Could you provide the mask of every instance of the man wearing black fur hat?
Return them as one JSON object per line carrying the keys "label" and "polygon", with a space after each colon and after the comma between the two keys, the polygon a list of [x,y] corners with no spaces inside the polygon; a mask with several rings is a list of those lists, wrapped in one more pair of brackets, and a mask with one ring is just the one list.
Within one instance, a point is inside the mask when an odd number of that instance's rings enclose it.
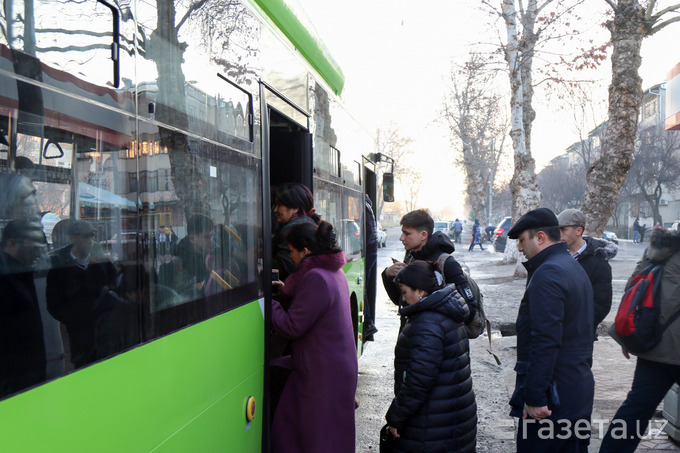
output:
{"label": "man wearing black fur hat", "polygon": [[[424,208],[407,213],[401,220],[402,232],[400,239],[406,250],[403,262],[398,261],[393,258],[393,264],[385,269],[382,274],[383,283],[386,291],[391,300],[397,305],[401,305],[401,296],[400,291],[394,280],[397,273],[412,261],[419,260],[437,262],[442,254],[449,254],[454,252],[455,246],[443,232],[434,232],[434,221]],[[476,303],[460,264],[450,255],[444,263],[443,273],[446,284],[455,284],[458,291],[467,303],[470,310],[470,319],[473,319],[476,311]]]}
{"label": "man wearing black fur hat", "polygon": [[559,221],[553,212],[545,208],[539,208],[526,213],[508,232],[509,239],[517,239],[518,249],[528,258],[524,265],[528,272],[527,286],[519,308],[516,324],[517,342],[516,386],[510,402],[512,416],[520,417],[517,439],[517,452],[577,452],[581,441],[590,435],[589,420],[593,405],[594,383],[591,367],[593,346],[593,299],[592,288],[584,270],[569,254],[566,243],[560,242]]}

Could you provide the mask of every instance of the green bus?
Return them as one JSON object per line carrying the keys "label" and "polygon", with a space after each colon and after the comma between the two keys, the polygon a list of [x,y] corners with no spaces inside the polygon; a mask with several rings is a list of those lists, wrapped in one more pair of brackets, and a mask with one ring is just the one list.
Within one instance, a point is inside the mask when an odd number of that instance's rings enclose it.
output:
{"label": "green bus", "polygon": [[[268,451],[271,270],[271,186],[300,181],[314,190],[316,212],[334,225],[346,257],[358,351],[361,355],[364,287],[364,196],[376,197],[376,163],[368,158],[374,141],[344,109],[338,99],[345,79],[325,48],[283,0],[211,0],[191,2],[124,0],[4,0],[0,20],[0,195],[0,227],[21,219],[40,224],[46,245],[20,273],[0,266],[0,408],[0,451],[132,452],[137,451]],[[177,260],[178,250],[200,251],[197,261]],[[195,268],[210,274],[206,281],[194,278]]]}

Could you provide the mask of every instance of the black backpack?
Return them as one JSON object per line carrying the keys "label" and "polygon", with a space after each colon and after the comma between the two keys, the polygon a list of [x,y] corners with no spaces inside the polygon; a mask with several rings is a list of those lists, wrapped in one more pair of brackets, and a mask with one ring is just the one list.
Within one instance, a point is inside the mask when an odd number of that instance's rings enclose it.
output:
{"label": "black backpack", "polygon": [[[469,286],[476,304],[477,309],[473,319],[467,322],[465,326],[467,332],[468,338],[473,339],[478,337],[483,333],[486,327],[490,338],[490,324],[485,315],[483,303],[483,296],[479,287],[469,273],[464,271],[464,274]],[[437,265],[440,273],[444,276],[444,265],[450,254],[446,253],[442,253],[437,261]]]}
{"label": "black backpack", "polygon": [[664,268],[663,263],[652,263],[635,276],[623,297],[616,316],[614,325],[616,333],[619,337],[623,346],[630,352],[636,354],[651,350],[659,343],[666,328],[680,316],[680,311],[676,312],[672,317],[663,324],[659,322],[661,307],[661,281]]}

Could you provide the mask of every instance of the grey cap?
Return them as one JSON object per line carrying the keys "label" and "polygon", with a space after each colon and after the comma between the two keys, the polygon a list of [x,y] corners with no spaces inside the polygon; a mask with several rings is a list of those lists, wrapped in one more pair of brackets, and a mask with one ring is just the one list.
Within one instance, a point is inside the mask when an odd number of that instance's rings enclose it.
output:
{"label": "grey cap", "polygon": [[69,236],[78,235],[87,235],[96,232],[96,228],[89,222],[84,220],[72,220],[69,224],[68,228],[68,232]]}
{"label": "grey cap", "polygon": [[584,214],[579,210],[571,208],[573,209],[567,209],[561,212],[558,216],[558,222],[560,227],[572,226],[576,226],[585,227],[586,223],[586,219]]}

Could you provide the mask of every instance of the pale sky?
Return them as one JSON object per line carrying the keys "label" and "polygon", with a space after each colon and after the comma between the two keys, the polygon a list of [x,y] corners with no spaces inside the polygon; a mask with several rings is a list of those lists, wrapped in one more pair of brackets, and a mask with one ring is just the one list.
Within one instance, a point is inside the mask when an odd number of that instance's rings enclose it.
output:
{"label": "pale sky", "polygon": [[[482,42],[489,43],[497,42],[498,36],[490,17],[480,9],[478,0],[430,0],[418,3],[402,0],[347,0],[341,3],[329,0],[296,0],[303,8],[333,56],[343,69],[346,81],[342,99],[352,114],[373,134],[377,127],[393,120],[404,134],[415,139],[413,146],[425,180],[420,199],[421,206],[437,210],[446,205],[454,207],[457,216],[464,216],[462,204],[464,195],[463,181],[450,163],[453,159],[448,129],[439,121],[451,61],[464,62],[473,44]],[[578,139],[570,112],[555,109],[555,98],[549,101],[535,97],[536,118],[533,128],[533,150],[538,169],[542,168],[549,160],[563,153],[567,147]],[[644,88],[665,81],[667,71],[680,60],[680,48],[677,44],[680,28],[679,22],[643,42],[643,65],[640,70]],[[593,76],[602,80],[601,103],[605,106],[611,62],[607,61]],[[608,32],[597,25],[597,17],[593,16],[592,33],[608,38]],[[661,7],[671,1],[659,1]],[[596,0],[589,0],[590,5],[596,5]]]}

